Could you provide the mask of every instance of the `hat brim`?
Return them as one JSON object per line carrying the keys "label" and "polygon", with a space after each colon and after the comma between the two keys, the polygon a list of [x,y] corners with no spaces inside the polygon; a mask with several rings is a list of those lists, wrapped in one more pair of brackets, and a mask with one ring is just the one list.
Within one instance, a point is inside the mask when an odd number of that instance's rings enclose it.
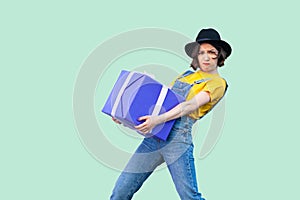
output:
{"label": "hat brim", "polygon": [[196,46],[203,43],[208,43],[216,47],[221,47],[226,53],[226,57],[225,59],[229,57],[231,53],[232,50],[230,45],[226,42],[222,40],[217,40],[203,39],[196,42],[192,42],[185,45],[185,51],[188,56],[192,58],[193,58],[193,56],[192,54]]}

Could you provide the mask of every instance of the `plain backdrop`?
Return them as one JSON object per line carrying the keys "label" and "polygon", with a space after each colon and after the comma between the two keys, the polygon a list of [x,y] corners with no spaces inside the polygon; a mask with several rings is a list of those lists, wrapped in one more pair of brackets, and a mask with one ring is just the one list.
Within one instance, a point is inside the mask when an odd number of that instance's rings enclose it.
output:
{"label": "plain backdrop", "polygon": [[[199,158],[200,146],[206,129],[210,123],[210,115],[199,124],[200,130],[195,139],[195,160],[200,191],[209,200],[230,199],[234,200],[267,199],[299,199],[299,121],[298,68],[299,36],[300,32],[297,21],[299,14],[296,1],[291,0],[281,1],[177,1],[37,1],[36,0],[2,2],[0,8],[1,34],[0,41],[0,80],[1,96],[0,110],[1,122],[0,131],[1,135],[0,146],[1,161],[0,170],[0,199],[15,200],[20,199],[71,200],[104,200],[109,198],[111,191],[120,171],[103,164],[87,151],[79,136],[74,119],[72,101],[75,82],[82,65],[93,50],[110,38],[124,32],[149,27],[171,30],[180,33],[193,40],[200,29],[210,27],[216,28],[224,39],[232,45],[233,52],[220,72],[227,80],[230,85],[226,98],[226,114],[222,135],[213,151],[203,159]],[[179,73],[188,68],[188,61],[158,50],[146,50],[122,56],[108,67],[115,72],[110,74],[107,88],[111,87],[123,65],[134,67],[146,63],[153,58],[153,62],[175,67],[174,71]],[[172,199],[179,199],[168,171],[164,168],[154,173],[135,196],[135,200]],[[107,119],[105,128],[112,130],[112,135],[107,133],[108,138],[114,143],[131,152],[138,143],[137,139],[123,134],[121,129],[100,112],[100,106],[107,96],[102,96],[98,89],[95,98],[95,114],[98,120]],[[119,133],[121,138],[127,138],[123,142],[114,137]],[[131,139],[133,145],[124,142]]]}

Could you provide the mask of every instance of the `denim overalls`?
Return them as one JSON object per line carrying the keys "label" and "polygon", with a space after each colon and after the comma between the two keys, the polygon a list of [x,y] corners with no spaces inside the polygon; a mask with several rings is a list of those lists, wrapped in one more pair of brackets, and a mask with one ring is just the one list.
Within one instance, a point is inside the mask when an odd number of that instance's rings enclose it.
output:
{"label": "denim overalls", "polygon": [[[204,200],[198,191],[195,168],[194,164],[192,134],[191,135],[192,127],[196,120],[184,115],[183,117],[176,119],[173,127],[166,141],[161,140],[154,137],[145,138],[131,158],[124,170],[119,177],[117,181],[110,199],[113,200],[127,200],[131,199],[135,192],[138,191],[144,182],[151,174],[155,169],[158,166],[165,162],[171,175],[177,191],[182,200]],[[193,85],[179,81],[179,79],[194,72],[188,71],[176,80],[172,88],[173,91],[187,98],[188,94]],[[197,84],[206,80],[200,80],[194,82]]]}

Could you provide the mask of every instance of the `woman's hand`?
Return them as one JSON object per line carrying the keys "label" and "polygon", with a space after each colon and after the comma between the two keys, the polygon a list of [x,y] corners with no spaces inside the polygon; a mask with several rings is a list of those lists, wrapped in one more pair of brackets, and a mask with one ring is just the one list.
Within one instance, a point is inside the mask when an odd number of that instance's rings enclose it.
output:
{"label": "woman's hand", "polygon": [[113,117],[112,118],[112,119],[115,123],[120,124],[122,124],[120,121]]}
{"label": "woman's hand", "polygon": [[139,121],[143,121],[143,120],[145,121],[141,124],[134,127],[140,132],[144,134],[146,134],[150,132],[155,126],[159,124],[158,119],[158,117],[156,116],[152,116],[146,115],[148,116],[143,116],[138,119]]}

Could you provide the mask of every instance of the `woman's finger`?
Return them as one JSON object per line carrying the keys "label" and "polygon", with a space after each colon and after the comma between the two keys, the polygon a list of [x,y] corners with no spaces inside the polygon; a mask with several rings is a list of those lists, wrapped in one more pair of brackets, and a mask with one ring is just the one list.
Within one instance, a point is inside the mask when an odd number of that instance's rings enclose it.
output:
{"label": "woman's finger", "polygon": [[143,116],[138,118],[139,121],[147,120],[151,117],[147,115],[148,116]]}
{"label": "woman's finger", "polygon": [[148,129],[142,129],[144,130],[139,130],[142,134],[146,134],[150,132],[149,131]]}
{"label": "woman's finger", "polygon": [[136,129],[140,129],[145,127],[148,126],[148,122],[146,121],[144,122],[139,125],[135,126]]}
{"label": "woman's finger", "polygon": [[135,127],[135,128],[140,130],[144,128],[145,127],[145,123],[143,123],[141,124],[133,127]]}
{"label": "woman's finger", "polygon": [[138,126],[136,126],[136,129],[144,133],[149,132],[150,129],[148,125],[146,124],[142,124]]}

